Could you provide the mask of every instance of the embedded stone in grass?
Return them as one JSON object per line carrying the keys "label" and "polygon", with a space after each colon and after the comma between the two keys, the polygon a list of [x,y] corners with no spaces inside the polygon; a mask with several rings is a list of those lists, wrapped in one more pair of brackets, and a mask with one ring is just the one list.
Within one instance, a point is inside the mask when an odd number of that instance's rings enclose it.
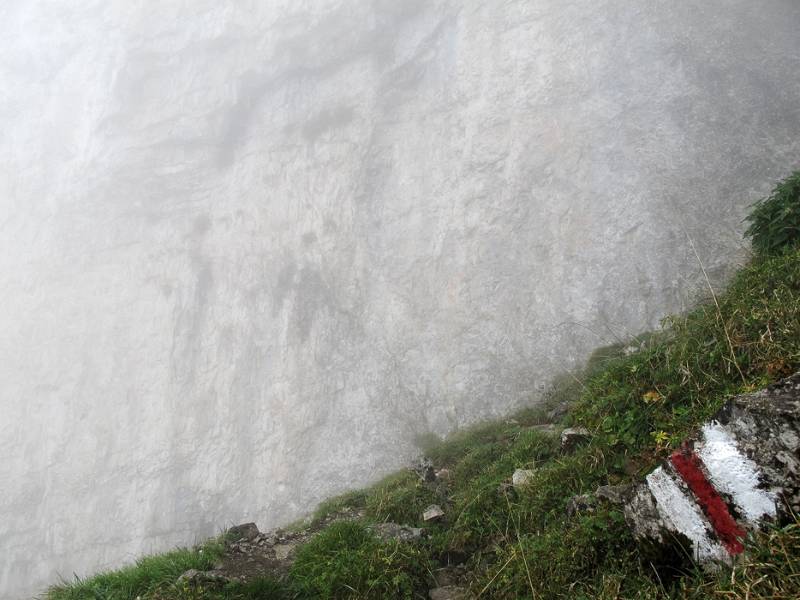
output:
{"label": "embedded stone in grass", "polygon": [[535,471],[530,469],[516,469],[512,476],[512,483],[515,488],[525,486],[529,484],[533,479],[535,475]]}
{"label": "embedded stone in grass", "polygon": [[562,449],[566,452],[571,452],[578,446],[588,441],[591,436],[589,430],[583,427],[577,427],[575,428],[568,428],[562,431],[561,436],[561,443]]}
{"label": "embedded stone in grass", "polygon": [[439,505],[431,505],[425,509],[423,513],[423,520],[426,522],[439,520],[443,517],[445,513]]}
{"label": "embedded stone in grass", "polygon": [[410,527],[393,523],[380,523],[369,528],[383,541],[391,541],[412,542],[420,540],[425,535],[425,530],[421,528]]}

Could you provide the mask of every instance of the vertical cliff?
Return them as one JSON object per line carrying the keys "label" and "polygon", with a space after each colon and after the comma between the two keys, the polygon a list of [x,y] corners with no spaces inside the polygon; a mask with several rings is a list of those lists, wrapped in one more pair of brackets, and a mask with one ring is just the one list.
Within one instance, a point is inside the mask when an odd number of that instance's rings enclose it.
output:
{"label": "vertical cliff", "polygon": [[653,326],[663,314],[683,308],[702,277],[687,234],[716,282],[742,257],[741,220],[749,204],[799,160],[800,6],[788,0],[758,6],[744,0],[631,3],[619,0],[509,2],[350,0],[158,3],[11,1],[0,6],[0,27],[5,47],[0,63],[0,329],[0,548],[0,597],[16,598],[57,576],[118,564],[136,554],[192,541],[234,521],[255,520],[264,528],[294,518],[323,497],[399,465],[412,454],[415,434],[448,430],[531,401],[551,375],[580,361],[591,348]]}

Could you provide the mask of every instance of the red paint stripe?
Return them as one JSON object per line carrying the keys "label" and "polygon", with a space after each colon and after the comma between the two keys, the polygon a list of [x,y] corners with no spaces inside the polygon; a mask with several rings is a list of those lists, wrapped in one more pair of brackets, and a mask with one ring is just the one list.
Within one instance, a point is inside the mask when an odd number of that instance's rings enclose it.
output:
{"label": "red paint stripe", "polygon": [[730,554],[734,555],[742,553],[744,549],[741,539],[745,537],[745,532],[740,528],[730,513],[726,504],[720,495],[706,477],[702,461],[688,446],[671,454],[671,461],[673,466],[690,488],[721,541]]}

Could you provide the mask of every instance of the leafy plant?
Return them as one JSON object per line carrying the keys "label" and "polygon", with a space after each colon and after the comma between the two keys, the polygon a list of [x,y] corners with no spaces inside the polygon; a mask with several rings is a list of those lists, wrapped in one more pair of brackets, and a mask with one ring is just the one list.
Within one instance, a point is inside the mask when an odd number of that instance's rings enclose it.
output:
{"label": "leafy plant", "polygon": [[795,247],[800,243],[800,171],[797,171],[779,183],[768,197],[755,204],[753,210],[745,220],[751,224],[744,234],[752,239],[753,246],[757,253],[763,255],[774,255]]}

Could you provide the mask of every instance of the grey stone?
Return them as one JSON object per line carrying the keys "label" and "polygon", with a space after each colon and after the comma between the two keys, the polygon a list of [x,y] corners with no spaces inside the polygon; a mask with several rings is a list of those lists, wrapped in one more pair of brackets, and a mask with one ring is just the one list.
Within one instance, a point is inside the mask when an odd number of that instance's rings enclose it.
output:
{"label": "grey stone", "polygon": [[563,430],[561,434],[561,442],[562,450],[566,452],[571,452],[580,445],[588,441],[591,435],[588,429],[581,427],[575,427]]}
{"label": "grey stone", "polygon": [[440,520],[445,514],[441,507],[438,505],[431,505],[427,507],[423,513],[423,520],[427,522],[432,521]]}
{"label": "grey stone", "polygon": [[735,397],[717,417],[738,439],[741,447],[753,461],[762,468],[764,485],[776,491],[782,497],[777,507],[783,518],[790,518],[789,506],[800,506],[800,372],[760,391]]}
{"label": "grey stone", "polygon": [[512,476],[512,484],[515,488],[525,486],[531,482],[535,476],[536,472],[530,469],[516,469]]}

